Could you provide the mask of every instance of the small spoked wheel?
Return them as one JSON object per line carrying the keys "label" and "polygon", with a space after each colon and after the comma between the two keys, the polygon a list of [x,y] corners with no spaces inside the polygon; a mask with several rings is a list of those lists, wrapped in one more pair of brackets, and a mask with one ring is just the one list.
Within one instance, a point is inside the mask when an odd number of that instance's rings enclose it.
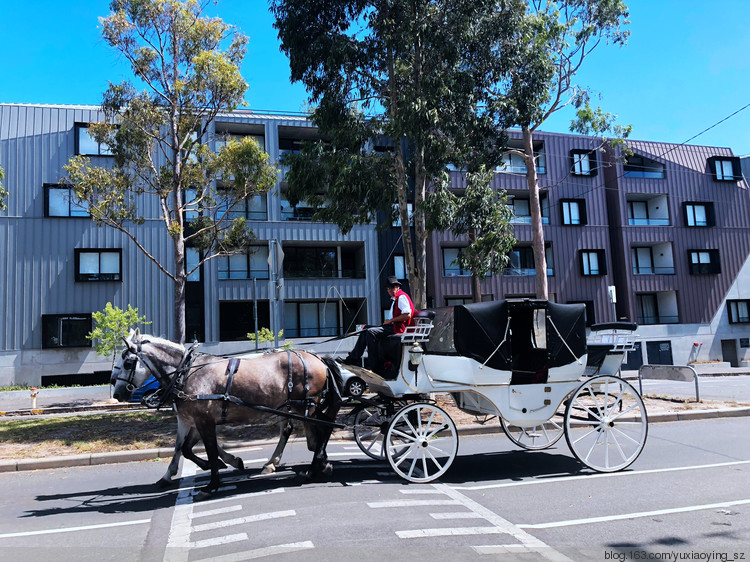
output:
{"label": "small spoked wheel", "polygon": [[563,412],[558,411],[555,415],[546,422],[542,424],[531,426],[519,426],[505,421],[502,417],[500,418],[502,429],[513,443],[524,449],[531,450],[542,450],[552,446],[563,436],[564,430],[564,406],[562,408]]}
{"label": "small spoked wheel", "polygon": [[591,469],[601,472],[614,472],[624,469],[634,462],[640,454],[646,442],[648,425],[646,409],[640,396],[633,386],[618,377],[607,375],[601,375],[590,379],[583,384],[572,394],[565,413],[565,434],[568,445],[575,457]]}
{"label": "small spoked wheel", "polygon": [[455,424],[448,414],[436,405],[428,403],[416,403],[405,407],[398,411],[389,425],[385,440],[385,454],[393,470],[401,477],[411,482],[424,483],[437,479],[447,471],[455,458],[458,448],[458,436]]}
{"label": "small spoked wheel", "polygon": [[385,436],[389,422],[389,417],[384,407],[366,406],[358,411],[355,417],[354,422],[353,432],[355,440],[361,451],[374,460],[385,461],[385,454],[383,448]]}

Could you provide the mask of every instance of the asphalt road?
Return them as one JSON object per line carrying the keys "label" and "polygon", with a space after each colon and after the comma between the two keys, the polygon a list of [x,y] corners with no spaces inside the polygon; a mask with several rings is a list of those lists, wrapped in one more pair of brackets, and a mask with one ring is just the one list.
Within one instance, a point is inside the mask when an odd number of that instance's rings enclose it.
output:
{"label": "asphalt road", "polygon": [[227,561],[271,557],[283,560],[374,560],[415,558],[442,561],[495,559],[512,560],[674,560],[677,552],[696,559],[750,560],[750,422],[746,417],[653,424],[643,453],[627,472],[600,475],[586,470],[570,455],[564,440],[545,452],[517,451],[502,434],[462,437],[458,458],[442,480],[429,484],[410,484],[395,477],[387,465],[366,459],[352,442],[333,442],[328,449],[335,466],[333,480],[323,483],[305,483],[294,471],[303,469],[310,458],[303,442],[292,443],[284,457],[286,469],[270,477],[257,474],[271,447],[245,449],[246,473],[224,471],[225,487],[211,500],[196,503],[193,489],[207,480],[190,462],[184,466],[180,488],[161,492],[152,486],[167,467],[162,461],[0,474],[0,556],[7,560],[114,560]]}

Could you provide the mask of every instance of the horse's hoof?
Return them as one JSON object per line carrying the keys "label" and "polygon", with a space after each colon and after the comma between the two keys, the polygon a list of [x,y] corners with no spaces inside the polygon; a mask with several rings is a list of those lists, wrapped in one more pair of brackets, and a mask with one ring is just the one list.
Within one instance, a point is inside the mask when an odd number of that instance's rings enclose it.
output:
{"label": "horse's hoof", "polygon": [[276,469],[275,465],[271,464],[267,464],[269,465],[264,466],[261,472],[262,475],[275,473]]}
{"label": "horse's hoof", "polygon": [[164,478],[162,478],[158,481],[157,481],[155,485],[161,489],[164,489],[169,488],[175,485],[175,482],[172,480]]}
{"label": "horse's hoof", "polygon": [[330,477],[332,475],[333,471],[333,465],[330,463],[326,463],[323,468],[320,472],[322,476],[326,477]]}
{"label": "horse's hoof", "polygon": [[245,469],[242,459],[238,458],[235,467],[238,471],[244,471]]}

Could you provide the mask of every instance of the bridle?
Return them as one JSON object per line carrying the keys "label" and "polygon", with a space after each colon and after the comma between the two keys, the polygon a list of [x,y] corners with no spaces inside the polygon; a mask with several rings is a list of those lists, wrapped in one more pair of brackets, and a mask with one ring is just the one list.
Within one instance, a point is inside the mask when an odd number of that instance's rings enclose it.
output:
{"label": "bridle", "polygon": [[121,381],[126,383],[128,392],[133,392],[136,388],[134,383],[135,375],[139,361],[143,364],[152,376],[154,376],[162,385],[162,378],[159,374],[159,370],[155,368],[153,364],[142,352],[142,346],[149,341],[136,341],[136,352],[130,351],[131,344],[126,341],[126,347],[123,351],[121,356],[123,360],[121,369],[116,365],[113,371],[117,370],[116,376],[112,379],[114,382]]}

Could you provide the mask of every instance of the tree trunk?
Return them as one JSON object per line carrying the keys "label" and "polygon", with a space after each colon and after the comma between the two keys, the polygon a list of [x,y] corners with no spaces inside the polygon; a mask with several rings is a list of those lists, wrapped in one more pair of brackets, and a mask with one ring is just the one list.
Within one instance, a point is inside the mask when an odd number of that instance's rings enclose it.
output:
{"label": "tree trunk", "polygon": [[[477,303],[482,302],[481,279],[476,273],[472,273],[471,279],[472,291],[472,296],[473,302]],[[469,243],[471,247],[476,241],[477,234],[476,229],[472,229],[472,230],[469,234]]]}
{"label": "tree trunk", "polygon": [[175,236],[175,279],[174,284],[175,330],[174,339],[177,343],[184,344],[186,340],[186,285],[185,248],[184,241],[181,236]]}
{"label": "tree trunk", "polygon": [[548,300],[547,268],[539,191],[536,168],[536,162],[534,157],[532,133],[528,127],[522,128],[524,146],[527,184],[529,188],[532,231],[532,246],[536,275],[536,298],[543,300]]}

